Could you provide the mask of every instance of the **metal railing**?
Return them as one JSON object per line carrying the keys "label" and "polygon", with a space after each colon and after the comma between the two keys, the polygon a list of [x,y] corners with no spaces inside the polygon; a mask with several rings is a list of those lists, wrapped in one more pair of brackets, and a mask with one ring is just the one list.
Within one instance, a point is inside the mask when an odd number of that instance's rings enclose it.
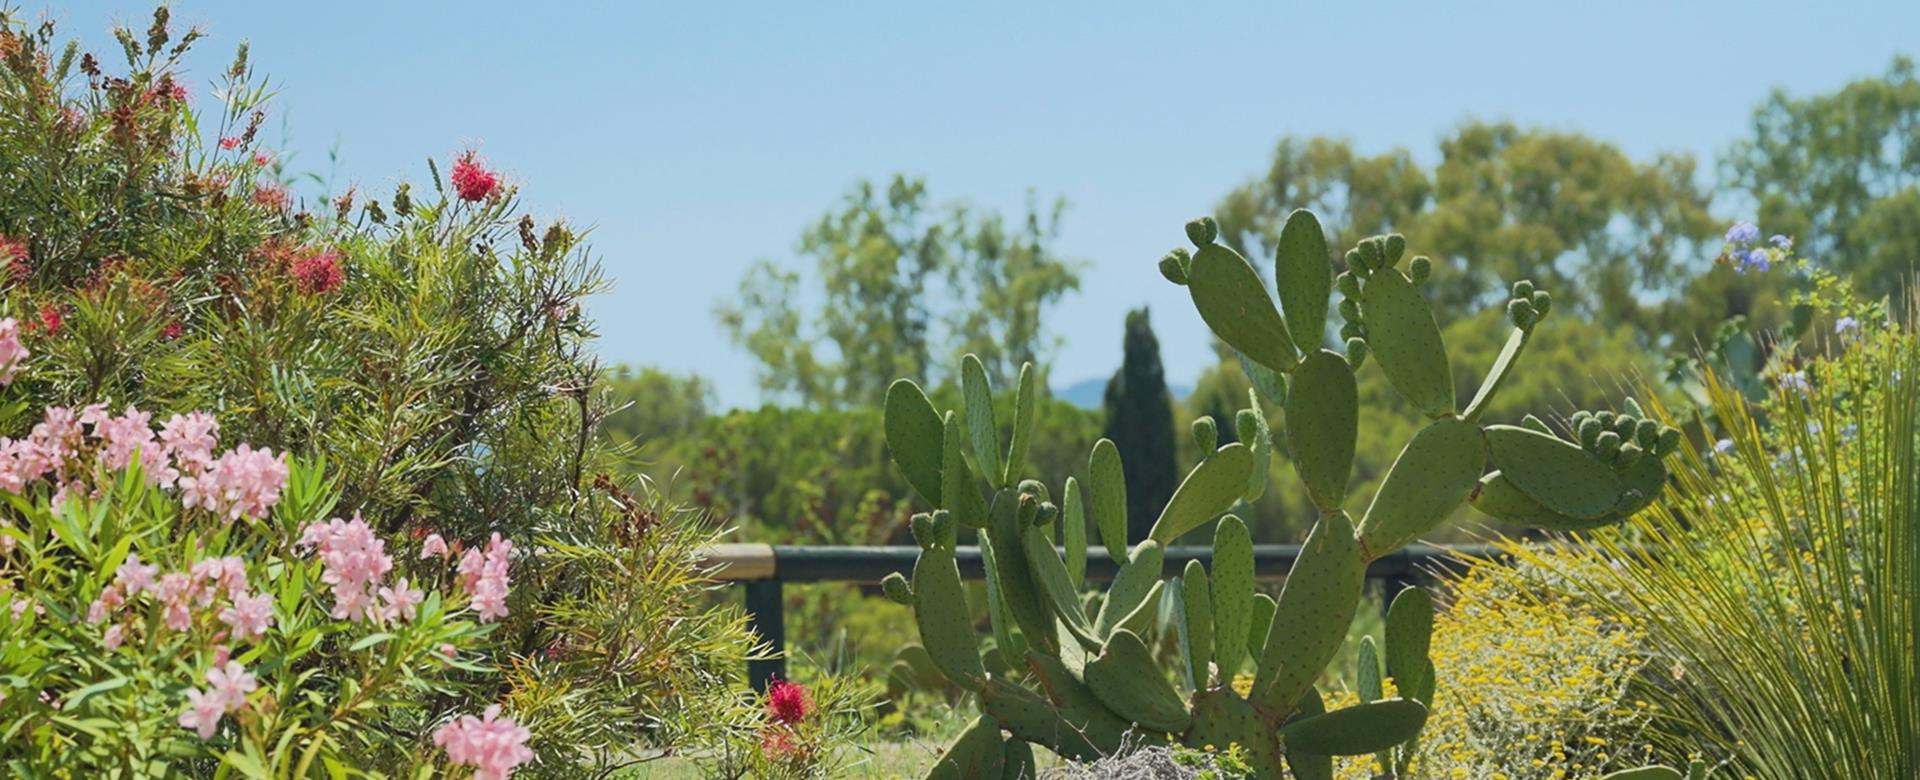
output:
{"label": "metal railing", "polygon": [[[876,586],[889,573],[909,574],[920,549],[914,546],[789,546],[758,544],[721,544],[707,550],[706,558],[718,580],[744,585],[746,610],[753,630],[778,653],[771,658],[749,662],[748,676],[755,689],[763,691],[770,678],[786,675],[784,585],[790,583],[853,582]],[[1385,581],[1389,593],[1427,578],[1438,568],[1459,565],[1461,557],[1494,557],[1495,551],[1484,545],[1439,546],[1413,545],[1374,560],[1368,568],[1367,579]],[[1256,579],[1283,579],[1300,552],[1300,545],[1254,545]],[[1210,564],[1211,547],[1177,546],[1166,550],[1163,576],[1180,573],[1190,560]],[[1087,579],[1110,580],[1119,567],[1101,547],[1088,549]],[[985,576],[978,546],[961,546],[955,553],[963,579],[978,580]]]}

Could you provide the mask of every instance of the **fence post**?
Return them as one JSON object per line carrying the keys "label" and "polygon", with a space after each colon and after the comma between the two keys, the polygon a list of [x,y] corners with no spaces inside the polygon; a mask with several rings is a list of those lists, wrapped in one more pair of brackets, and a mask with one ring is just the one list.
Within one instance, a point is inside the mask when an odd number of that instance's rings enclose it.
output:
{"label": "fence post", "polygon": [[777,677],[786,678],[783,586],[779,579],[745,581],[745,609],[748,614],[750,627],[762,642],[774,649],[775,655],[770,658],[750,660],[748,664],[749,683],[756,692],[764,693],[771,679]]}

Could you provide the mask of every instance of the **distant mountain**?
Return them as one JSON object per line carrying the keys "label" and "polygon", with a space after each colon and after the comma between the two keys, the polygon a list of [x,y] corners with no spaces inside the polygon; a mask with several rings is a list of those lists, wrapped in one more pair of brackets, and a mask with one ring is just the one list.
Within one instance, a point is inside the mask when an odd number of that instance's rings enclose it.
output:
{"label": "distant mountain", "polygon": [[[1089,378],[1071,384],[1055,391],[1054,396],[1085,409],[1099,409],[1102,404],[1105,386],[1108,380],[1104,378]],[[1191,387],[1170,383],[1168,387],[1175,400],[1183,400],[1191,391]]]}

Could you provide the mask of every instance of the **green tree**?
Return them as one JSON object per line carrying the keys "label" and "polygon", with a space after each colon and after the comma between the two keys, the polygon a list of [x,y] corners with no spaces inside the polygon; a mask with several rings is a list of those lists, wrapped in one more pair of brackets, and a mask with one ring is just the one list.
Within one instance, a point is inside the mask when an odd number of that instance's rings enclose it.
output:
{"label": "green tree", "polygon": [[1920,253],[1920,129],[1920,78],[1911,59],[1899,56],[1882,76],[1857,80],[1832,93],[1796,98],[1776,89],[1752,114],[1752,136],[1734,144],[1721,160],[1724,187],[1744,197],[1755,210],[1756,221],[1766,232],[1793,235],[1799,252],[1836,271],[1852,275],[1869,293],[1884,294],[1899,289]]}
{"label": "green tree", "polygon": [[677,375],[657,368],[620,365],[607,372],[604,381],[615,403],[602,426],[616,443],[634,442],[644,447],[656,441],[669,441],[691,434],[710,413],[714,392],[710,382],[697,375]]}
{"label": "green tree", "polygon": [[769,395],[813,406],[845,407],[877,403],[892,380],[903,376],[931,386],[947,378],[938,372],[965,351],[978,354],[997,386],[1011,386],[1023,361],[1041,365],[1055,343],[1042,326],[1047,307],[1078,286],[1077,263],[1062,259],[1053,248],[1064,203],[1056,201],[1045,209],[1032,201],[1015,227],[997,212],[975,210],[963,203],[932,206],[923,180],[896,175],[884,189],[866,180],[855,185],[839,206],[803,232],[797,248],[801,259],[814,265],[811,275],[765,259],[755,264],[741,281],[739,298],[717,307],[722,327],[759,362],[759,385]]}
{"label": "green tree", "polygon": [[1113,440],[1121,456],[1127,487],[1128,534],[1130,542],[1144,539],[1176,486],[1176,447],[1171,398],[1167,389],[1157,339],[1151,327],[1147,308],[1130,311],[1126,317],[1123,364],[1106,386],[1103,402],[1106,418],[1105,437]]}

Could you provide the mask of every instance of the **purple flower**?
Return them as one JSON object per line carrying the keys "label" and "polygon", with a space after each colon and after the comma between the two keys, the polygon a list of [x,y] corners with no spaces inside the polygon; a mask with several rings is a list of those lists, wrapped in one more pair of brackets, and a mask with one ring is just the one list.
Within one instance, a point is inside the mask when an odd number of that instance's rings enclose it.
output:
{"label": "purple flower", "polygon": [[1770,237],[1769,241],[1775,246],[1783,250],[1791,251],[1793,244],[1792,238],[1783,234],[1777,234]]}
{"label": "purple flower", "polygon": [[1735,444],[1731,439],[1723,438],[1717,441],[1713,448],[1713,454],[1717,456],[1724,456],[1733,452],[1735,448]]}
{"label": "purple flower", "polygon": [[1739,254],[1740,262],[1737,270],[1743,273],[1747,271],[1764,272],[1770,270],[1771,258],[1766,250],[1755,248]]}
{"label": "purple flower", "polygon": [[1804,395],[1809,392],[1810,386],[1804,372],[1796,371],[1781,375],[1778,380],[1778,384],[1781,389],[1791,391]]}
{"label": "purple flower", "polygon": [[1850,316],[1844,316],[1837,319],[1835,323],[1834,330],[1836,334],[1843,335],[1859,331],[1860,326],[1858,321],[1854,318]]}
{"label": "purple flower", "polygon": [[1731,227],[1726,234],[1726,242],[1738,245],[1744,245],[1758,240],[1760,235],[1759,228],[1752,222],[1740,222]]}

